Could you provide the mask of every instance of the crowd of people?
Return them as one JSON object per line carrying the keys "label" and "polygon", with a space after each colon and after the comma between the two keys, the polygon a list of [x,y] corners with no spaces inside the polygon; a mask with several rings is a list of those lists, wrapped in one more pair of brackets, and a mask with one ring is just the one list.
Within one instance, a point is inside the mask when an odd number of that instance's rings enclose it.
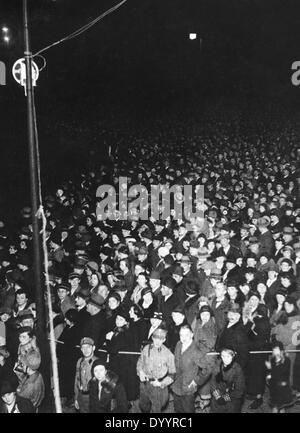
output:
{"label": "crowd of people", "polygon": [[[297,132],[288,123],[281,128],[257,124],[247,130],[212,115],[202,126],[177,121],[176,127],[160,122],[141,135],[128,134],[125,140],[115,132],[108,157],[92,151],[87,172],[60,184],[55,193],[44,198],[44,208],[47,221],[48,270],[52,299],[52,314],[48,311],[47,333],[50,319],[54,324],[58,363],[60,394],[64,405],[82,413],[126,413],[137,407],[143,412],[161,413],[172,403],[175,413],[192,413],[197,411],[240,413],[246,397],[251,400],[250,409],[259,409],[265,397],[275,413],[296,403],[300,393],[300,340],[300,203],[299,198],[300,176]],[[50,363],[42,361],[44,352],[36,337],[35,285],[33,271],[31,209],[25,206],[19,219],[13,222],[0,221],[0,413],[37,412],[49,390],[47,373]],[[154,218],[149,211],[149,220],[140,220],[138,212],[129,212],[124,220],[117,210],[100,215],[96,210],[104,197],[95,197],[99,185],[112,185],[118,194],[120,177],[127,177],[128,187],[142,185],[150,191],[151,185],[178,186],[178,194],[171,198],[171,213],[164,219]],[[174,208],[185,201],[179,189],[185,185],[204,185],[204,200],[194,203],[194,209],[202,214],[191,221],[184,215],[178,217]]]}

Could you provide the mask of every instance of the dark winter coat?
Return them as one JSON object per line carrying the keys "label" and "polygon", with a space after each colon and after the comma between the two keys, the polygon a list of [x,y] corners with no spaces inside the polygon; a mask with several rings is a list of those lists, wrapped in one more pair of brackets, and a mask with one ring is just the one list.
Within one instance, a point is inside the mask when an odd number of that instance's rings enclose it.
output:
{"label": "dark winter coat", "polygon": [[237,352],[236,360],[244,369],[246,366],[248,361],[249,351],[249,343],[245,327],[241,321],[240,321],[230,327],[226,327],[218,338],[216,347],[219,352],[223,348],[231,348]]}
{"label": "dark winter coat", "polygon": [[222,405],[214,397],[212,401],[211,408],[211,412],[216,413],[235,413],[241,411],[241,406],[243,397],[245,393],[245,378],[243,370],[239,364],[235,361],[229,366],[225,368],[221,362],[217,363],[214,369],[211,382],[211,388],[212,392],[218,390],[222,398],[224,394],[228,394],[231,399]]}
{"label": "dark winter coat", "polygon": [[[18,409],[20,413],[33,413],[36,411],[35,410],[31,401],[25,398],[18,396],[16,396],[16,404]],[[1,398],[0,403],[0,413],[7,413],[7,408],[5,404]]]}
{"label": "dark winter coat", "polygon": [[119,381],[118,376],[114,373],[108,370],[107,375],[107,380],[102,383],[102,387],[99,399],[99,382],[94,378],[90,380],[89,387],[89,409],[90,413],[128,413],[128,403],[126,394],[125,390],[123,386]]}
{"label": "dark winter coat", "polygon": [[[263,394],[265,387],[266,368],[265,363],[268,355],[262,354],[249,354],[249,361],[247,367],[247,372],[246,376],[247,380],[247,393],[253,395]],[[251,327],[249,325],[248,329],[249,351],[264,351],[269,349],[270,333],[270,326],[269,319],[266,317],[262,318],[256,317]]]}

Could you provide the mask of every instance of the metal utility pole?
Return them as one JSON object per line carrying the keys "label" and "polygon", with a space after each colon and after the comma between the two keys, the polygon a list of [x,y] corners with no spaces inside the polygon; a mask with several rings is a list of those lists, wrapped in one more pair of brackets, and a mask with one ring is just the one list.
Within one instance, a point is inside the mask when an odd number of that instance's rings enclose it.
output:
{"label": "metal utility pole", "polygon": [[33,239],[34,260],[33,263],[34,270],[35,298],[37,318],[37,329],[36,327],[38,341],[42,341],[45,331],[44,308],[44,302],[42,290],[41,267],[41,242],[39,230],[39,222],[37,214],[39,207],[38,173],[35,130],[34,117],[32,74],[32,55],[30,47],[30,43],[28,23],[28,9],[27,0],[23,0],[23,17],[24,39],[24,54],[26,66],[26,88],[27,110],[28,145],[29,157],[30,182],[32,217]]}

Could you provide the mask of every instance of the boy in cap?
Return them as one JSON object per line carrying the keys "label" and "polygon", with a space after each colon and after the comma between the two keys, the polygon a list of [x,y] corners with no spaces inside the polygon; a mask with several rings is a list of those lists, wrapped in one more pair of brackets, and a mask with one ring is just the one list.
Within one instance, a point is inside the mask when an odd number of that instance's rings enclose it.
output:
{"label": "boy in cap", "polygon": [[93,362],[98,358],[94,355],[95,349],[94,339],[87,337],[83,337],[80,343],[81,352],[83,356],[77,361],[76,370],[75,380],[74,385],[75,407],[80,413],[89,413],[89,382],[92,377],[92,368]]}
{"label": "boy in cap", "polygon": [[140,396],[139,405],[142,412],[161,413],[163,409],[167,406],[169,399],[169,393],[168,386],[172,383],[175,372],[174,356],[168,348],[164,344],[167,334],[167,330],[162,328],[157,328],[152,335],[153,343],[145,346],[138,360],[137,367],[137,373],[140,378]]}
{"label": "boy in cap", "polygon": [[20,396],[16,394],[17,382],[10,380],[6,380],[1,384],[0,391],[1,400],[0,405],[0,413],[34,413],[35,411],[33,405],[29,399]]}

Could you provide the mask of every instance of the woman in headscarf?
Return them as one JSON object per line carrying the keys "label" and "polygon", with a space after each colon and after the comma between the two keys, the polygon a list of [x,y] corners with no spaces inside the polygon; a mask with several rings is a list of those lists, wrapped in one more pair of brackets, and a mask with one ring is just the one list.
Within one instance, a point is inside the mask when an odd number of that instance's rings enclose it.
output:
{"label": "woman in headscarf", "polygon": [[[269,349],[270,331],[270,326],[268,316],[268,308],[263,304],[259,304],[246,326],[248,333],[249,347],[249,351],[265,351]],[[256,397],[249,407],[251,409],[256,409],[263,404],[263,396],[265,388],[265,379],[266,371],[265,367],[266,355],[262,353],[263,354],[250,354],[246,370],[247,393],[250,395]]]}
{"label": "woman in headscarf", "polygon": [[284,351],[284,347],[282,343],[277,341],[273,344],[271,361],[266,362],[266,366],[269,371],[267,378],[269,383],[270,397],[270,402],[273,409],[273,413],[279,413],[285,412],[285,408],[293,403],[293,399],[292,390],[290,384],[290,374],[291,366],[290,359],[286,356]]}
{"label": "woman in headscarf", "polygon": [[213,372],[211,386],[213,399],[212,397],[211,412],[214,413],[240,413],[241,411],[245,390],[245,379],[243,371],[240,365],[235,360],[236,353],[230,348],[222,348],[220,355],[221,360],[217,363]]}
{"label": "woman in headscarf", "polygon": [[118,311],[115,322],[115,328],[110,332],[106,336],[106,349],[110,356],[109,359],[109,365],[110,369],[116,373],[119,377],[125,388],[127,395],[130,391],[131,385],[128,375],[128,370],[130,362],[129,358],[132,355],[123,354],[119,354],[120,351],[128,351],[130,342],[130,338],[128,330],[129,328],[129,320],[130,322],[129,314],[127,310],[121,307]]}
{"label": "woman in headscarf", "polygon": [[[295,299],[287,297],[284,304],[284,308],[285,312],[280,318],[276,326],[271,330],[272,337],[283,344],[284,350],[296,350],[299,343],[298,338],[297,329],[298,329],[297,325],[300,321],[300,316],[298,308]],[[291,362],[290,379],[291,386],[293,386],[294,373],[298,375],[300,373],[296,371],[294,372],[294,366],[296,358],[296,353],[288,353],[287,357],[288,356]]]}

